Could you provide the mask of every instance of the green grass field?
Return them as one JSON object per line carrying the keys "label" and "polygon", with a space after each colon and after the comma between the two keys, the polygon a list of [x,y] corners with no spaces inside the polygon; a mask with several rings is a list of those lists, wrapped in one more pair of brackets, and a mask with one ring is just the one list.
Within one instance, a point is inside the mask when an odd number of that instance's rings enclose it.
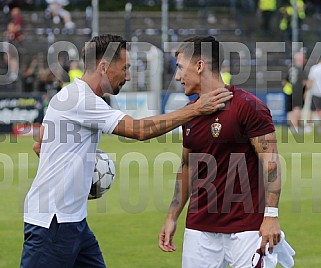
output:
{"label": "green grass field", "polygon": [[[180,161],[181,149],[181,139],[175,135],[168,135],[146,142],[135,142],[111,136],[104,136],[98,148],[110,153],[117,166],[117,177],[114,186],[101,199],[89,202],[89,212],[88,221],[99,242],[108,266],[112,268],[147,268],[151,267],[164,268],[180,268],[181,247],[184,224],[184,214],[180,220],[175,240],[178,250],[174,253],[164,253],[159,250],[157,244],[158,232],[163,222],[172,194],[176,171]],[[283,168],[283,178],[284,184],[280,204],[280,222],[288,241],[296,251],[295,262],[295,267],[309,268],[321,267],[321,230],[320,226],[321,220],[321,135],[307,134],[300,136],[295,136],[286,129],[278,128],[279,146]],[[22,207],[24,196],[35,174],[38,160],[31,150],[33,138],[23,137],[18,138],[0,135],[0,267],[11,268],[19,266],[23,237]]]}

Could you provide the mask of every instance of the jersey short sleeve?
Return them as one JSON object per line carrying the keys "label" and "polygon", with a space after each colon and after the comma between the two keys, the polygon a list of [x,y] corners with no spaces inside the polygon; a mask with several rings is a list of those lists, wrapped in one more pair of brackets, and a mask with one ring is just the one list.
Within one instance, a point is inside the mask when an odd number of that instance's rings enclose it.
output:
{"label": "jersey short sleeve", "polygon": [[[94,92],[82,81],[76,78],[75,82],[62,89],[59,93],[54,96],[49,105],[48,110],[53,117],[54,114],[56,118],[59,113],[59,120],[62,121],[73,122],[74,125],[79,125],[86,128],[93,129],[97,129],[109,134],[113,132],[118,123],[125,115],[122,111],[111,108],[102,98],[94,94]],[[49,119],[46,115],[44,119]]]}
{"label": "jersey short sleeve", "polygon": [[92,98],[93,104],[88,101],[84,104],[82,108],[79,108],[78,115],[82,122],[82,125],[87,126],[92,128],[96,128],[101,129],[104,133],[111,134],[119,122],[125,115],[122,111],[111,108],[104,100],[98,97]]}
{"label": "jersey short sleeve", "polygon": [[256,137],[268,134],[274,132],[275,130],[272,118],[270,111],[266,105],[262,101],[252,94],[245,91],[241,91],[238,100],[238,116],[239,120],[242,125],[246,135],[250,138]]}

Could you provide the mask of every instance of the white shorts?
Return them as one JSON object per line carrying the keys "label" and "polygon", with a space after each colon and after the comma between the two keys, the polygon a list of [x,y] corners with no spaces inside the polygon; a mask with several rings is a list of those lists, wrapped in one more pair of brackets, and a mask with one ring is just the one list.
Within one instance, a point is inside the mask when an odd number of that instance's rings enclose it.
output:
{"label": "white shorts", "polygon": [[182,259],[182,268],[226,268],[228,264],[234,268],[252,268],[252,258],[257,249],[260,239],[258,231],[249,231],[229,234],[221,233],[204,232],[196,230],[189,229],[185,229],[184,237]]}

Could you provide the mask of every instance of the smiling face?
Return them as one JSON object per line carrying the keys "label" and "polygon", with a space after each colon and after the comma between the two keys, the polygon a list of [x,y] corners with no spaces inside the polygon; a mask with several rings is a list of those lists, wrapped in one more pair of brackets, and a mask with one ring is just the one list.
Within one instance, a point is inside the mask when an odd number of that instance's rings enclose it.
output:
{"label": "smiling face", "polygon": [[188,96],[195,94],[200,94],[201,92],[201,77],[199,71],[199,65],[196,59],[190,59],[190,57],[186,57],[185,58],[184,53],[179,53],[177,56],[177,70],[175,75],[175,79],[180,82],[183,86],[185,91],[185,94]]}
{"label": "smiling face", "polygon": [[108,62],[103,63],[101,63],[105,65],[103,66],[105,74],[102,76],[101,85],[101,90],[103,95],[107,93],[109,94],[116,95],[118,94],[122,87],[126,82],[126,81],[130,81],[130,74],[129,70],[130,66],[129,59],[129,54],[127,50],[123,49],[120,52],[120,58],[108,64]]}

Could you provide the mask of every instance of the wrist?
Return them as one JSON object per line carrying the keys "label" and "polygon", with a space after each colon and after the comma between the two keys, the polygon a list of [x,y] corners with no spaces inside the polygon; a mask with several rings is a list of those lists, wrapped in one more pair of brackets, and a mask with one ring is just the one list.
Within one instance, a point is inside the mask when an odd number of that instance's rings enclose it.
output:
{"label": "wrist", "polygon": [[201,112],[200,106],[198,102],[199,102],[199,100],[194,103],[190,105],[186,106],[187,107],[191,106],[190,108],[194,115],[198,116],[202,115],[202,110]]}
{"label": "wrist", "polygon": [[168,220],[175,222],[177,222],[178,218],[178,214],[174,212],[171,212],[170,214],[169,212],[166,218]]}
{"label": "wrist", "polygon": [[265,217],[278,217],[278,208],[274,207],[265,207],[264,216]]}

